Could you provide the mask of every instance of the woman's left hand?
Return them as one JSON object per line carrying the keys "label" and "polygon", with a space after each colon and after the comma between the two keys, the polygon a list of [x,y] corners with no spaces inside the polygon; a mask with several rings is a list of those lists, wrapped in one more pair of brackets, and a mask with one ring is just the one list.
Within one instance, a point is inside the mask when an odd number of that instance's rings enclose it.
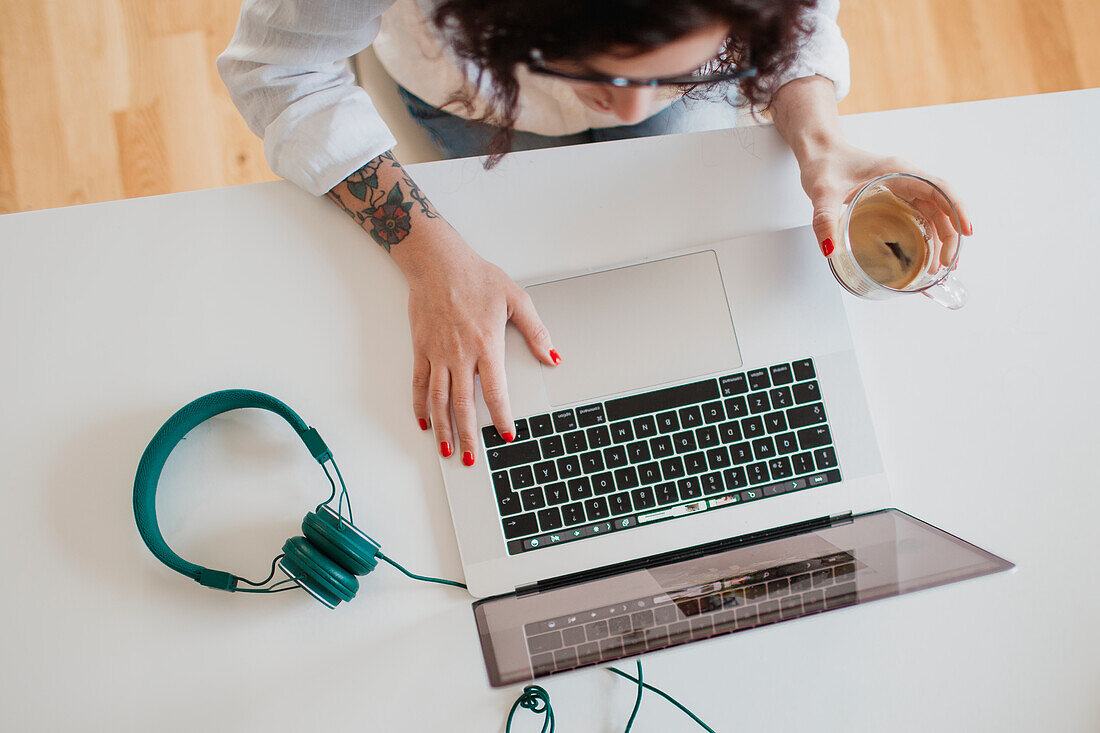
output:
{"label": "woman's left hand", "polygon": [[834,251],[841,209],[865,183],[879,176],[895,172],[916,174],[931,181],[941,188],[954,203],[959,215],[958,235],[973,235],[973,228],[967,209],[957,194],[947,182],[922,171],[900,157],[876,155],[840,141],[820,149],[810,156],[800,161],[802,187],[812,202],[814,211],[812,225],[823,254],[827,257]]}

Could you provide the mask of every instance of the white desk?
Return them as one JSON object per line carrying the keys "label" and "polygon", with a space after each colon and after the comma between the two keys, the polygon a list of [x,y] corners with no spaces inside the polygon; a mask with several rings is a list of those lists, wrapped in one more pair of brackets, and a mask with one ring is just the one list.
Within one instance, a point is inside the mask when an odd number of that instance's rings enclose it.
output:
{"label": "white desk", "polygon": [[[132,481],[140,454],[160,423],[185,402],[210,390],[241,385],[282,397],[328,440],[350,485],[358,520],[391,555],[417,572],[459,578],[460,570],[432,438],[418,431],[409,407],[410,351],[403,278],[387,257],[330,203],[274,183],[0,217],[0,395],[5,507],[0,730],[59,730],[498,730],[517,691],[488,688],[467,595],[458,590],[413,583],[384,567],[366,579],[359,598],[332,613],[299,592],[263,597],[207,591],[157,563],[140,542],[131,514]],[[672,692],[720,731],[861,730],[1094,731],[1100,728],[1096,519],[1099,515],[1096,269],[1100,90],[848,117],[843,124],[851,142],[905,156],[954,182],[971,207],[977,235],[965,245],[960,274],[972,293],[968,307],[952,314],[918,297],[880,305],[846,300],[896,505],[1019,564],[1015,571],[646,656],[646,679]],[[599,266],[654,252],[809,220],[793,160],[770,127],[515,154],[489,175],[474,160],[424,164],[413,170],[424,190],[471,243],[518,279]],[[167,540],[187,559],[258,578],[328,485],[295,436],[274,417],[236,413],[205,425],[176,450],[160,483],[160,518]],[[621,731],[634,695],[630,685],[600,669],[548,680],[562,731]],[[646,696],[636,731],[690,730],[688,721],[655,696]]]}

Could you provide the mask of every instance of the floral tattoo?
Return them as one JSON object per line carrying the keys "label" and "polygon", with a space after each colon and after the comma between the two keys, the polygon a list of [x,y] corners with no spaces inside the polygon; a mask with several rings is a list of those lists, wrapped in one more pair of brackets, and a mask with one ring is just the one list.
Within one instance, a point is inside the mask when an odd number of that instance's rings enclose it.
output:
{"label": "floral tattoo", "polygon": [[[438,218],[438,214],[422,192],[396,161],[389,151],[375,158],[347,178],[345,182],[348,201],[338,191],[343,187],[338,185],[326,194],[349,215],[359,222],[386,251],[406,238],[411,230],[412,222],[411,212],[415,203],[426,218]],[[400,172],[400,178],[387,193],[379,181],[379,171],[384,167],[397,168]]]}

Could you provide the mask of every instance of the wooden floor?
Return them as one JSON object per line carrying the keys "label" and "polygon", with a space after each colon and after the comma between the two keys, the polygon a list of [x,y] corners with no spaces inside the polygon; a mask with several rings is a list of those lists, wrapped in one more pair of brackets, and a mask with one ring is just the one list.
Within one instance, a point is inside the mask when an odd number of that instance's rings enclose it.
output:
{"label": "wooden floor", "polygon": [[[0,0],[0,213],[29,210],[273,179],[263,158],[262,147],[237,114],[214,69],[214,58],[232,36],[240,0]],[[853,85],[841,112],[860,112],[1100,86],[1100,0],[842,0],[840,23],[851,48]]]}

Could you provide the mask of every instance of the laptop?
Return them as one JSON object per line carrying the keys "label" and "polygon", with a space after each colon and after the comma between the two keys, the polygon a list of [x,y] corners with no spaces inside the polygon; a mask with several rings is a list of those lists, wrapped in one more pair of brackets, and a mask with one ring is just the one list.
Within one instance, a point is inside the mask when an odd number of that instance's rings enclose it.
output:
{"label": "laptop", "polygon": [[491,684],[504,685],[1013,567],[1009,563],[890,507],[890,498],[839,288],[811,250],[815,236],[805,227],[753,235],[602,270],[526,286],[564,361],[550,368],[535,359],[514,327],[506,330],[506,370],[517,438],[504,444],[478,394],[482,455],[473,467],[440,461],[467,585],[479,600],[474,607]]}

